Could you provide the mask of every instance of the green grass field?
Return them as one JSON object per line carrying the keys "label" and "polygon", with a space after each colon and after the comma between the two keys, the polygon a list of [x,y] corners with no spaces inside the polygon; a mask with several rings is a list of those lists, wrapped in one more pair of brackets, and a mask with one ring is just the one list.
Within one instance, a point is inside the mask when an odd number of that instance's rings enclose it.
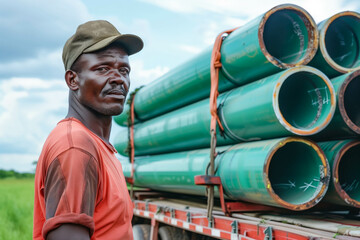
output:
{"label": "green grass field", "polygon": [[[0,240],[25,240],[32,239],[33,217],[34,186],[34,179],[32,178],[17,179],[13,178],[6,178],[4,179],[0,179]],[[135,190],[140,188],[133,187]]]}
{"label": "green grass field", "polygon": [[0,179],[0,239],[9,240],[13,240],[32,239],[33,217],[33,210],[34,188],[34,179],[14,179]]}

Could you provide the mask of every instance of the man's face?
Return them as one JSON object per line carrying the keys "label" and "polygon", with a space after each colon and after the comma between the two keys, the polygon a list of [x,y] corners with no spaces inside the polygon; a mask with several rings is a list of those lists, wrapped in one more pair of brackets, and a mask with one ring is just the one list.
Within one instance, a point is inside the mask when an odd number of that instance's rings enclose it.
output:
{"label": "man's face", "polygon": [[130,83],[129,75],[130,71],[130,67],[128,59],[128,54],[120,47],[113,46],[100,51],[93,53],[82,54],[76,64],[79,71],[77,71],[79,79],[79,87],[75,94],[76,97],[80,103],[87,108],[101,115],[109,116],[118,115],[123,111],[123,107]]}

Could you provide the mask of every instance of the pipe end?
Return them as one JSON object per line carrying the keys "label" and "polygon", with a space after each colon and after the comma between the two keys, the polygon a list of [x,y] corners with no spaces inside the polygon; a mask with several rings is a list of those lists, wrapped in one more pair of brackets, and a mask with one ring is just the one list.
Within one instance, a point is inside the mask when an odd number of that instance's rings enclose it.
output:
{"label": "pipe end", "polygon": [[309,140],[295,137],[289,137],[279,142],[273,149],[269,155],[266,163],[264,167],[264,171],[267,175],[266,182],[267,189],[269,193],[277,203],[286,208],[297,211],[306,210],[316,205],[324,196],[327,190],[330,178],[329,165],[323,152],[315,143]]}

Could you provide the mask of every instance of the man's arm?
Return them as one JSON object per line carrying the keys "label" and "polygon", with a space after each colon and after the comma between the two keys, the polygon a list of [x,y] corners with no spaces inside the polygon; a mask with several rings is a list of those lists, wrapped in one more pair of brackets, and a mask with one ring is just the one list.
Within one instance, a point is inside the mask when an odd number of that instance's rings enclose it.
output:
{"label": "man's arm", "polygon": [[69,240],[73,239],[80,240],[90,240],[89,229],[81,225],[73,224],[64,224],[59,227],[49,232],[46,238],[46,240],[65,240],[63,239]]}
{"label": "man's arm", "polygon": [[94,231],[94,225],[93,216],[96,203],[96,199],[99,180],[98,171],[98,162],[88,152],[76,148],[72,148],[62,153],[53,160],[47,170],[44,188],[44,192],[46,215],[46,220],[43,227],[43,237],[46,239],[64,239],[68,240],[77,239],[90,239]]}

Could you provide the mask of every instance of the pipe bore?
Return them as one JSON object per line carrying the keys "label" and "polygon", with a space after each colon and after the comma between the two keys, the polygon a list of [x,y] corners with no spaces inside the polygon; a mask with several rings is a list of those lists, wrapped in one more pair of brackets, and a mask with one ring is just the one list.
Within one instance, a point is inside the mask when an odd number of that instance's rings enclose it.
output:
{"label": "pipe bore", "polygon": [[318,42],[318,33],[314,22],[311,16],[306,11],[301,8],[290,5],[281,5],[271,10],[266,14],[262,23],[259,28],[259,32],[260,46],[264,46],[262,49],[267,59],[274,64],[283,67],[291,67],[303,64],[304,65],[308,63],[316,53]]}
{"label": "pipe bore", "polygon": [[288,208],[295,210],[302,210],[310,208],[319,202],[322,198],[327,190],[329,175],[328,164],[326,158],[317,145],[307,140],[290,138],[284,144],[280,145],[271,153],[265,166],[265,170],[268,174],[268,190],[275,200]]}
{"label": "pipe bore", "polygon": [[344,12],[337,14],[327,20],[324,26],[320,31],[320,48],[325,59],[329,65],[339,72],[344,73],[355,70],[360,68],[360,14],[353,12]]}
{"label": "pipe bore", "polygon": [[285,79],[280,86],[276,88],[274,96],[274,104],[275,112],[277,112],[278,118],[282,125],[294,133],[301,135],[310,135],[320,131],[322,129],[327,126],[334,113],[335,107],[335,97],[333,87],[327,77],[319,71],[315,69],[306,67],[307,68],[299,68],[292,73],[289,72]]}
{"label": "pipe bore", "polygon": [[356,71],[348,76],[347,78],[341,86],[338,99],[338,104],[341,115],[348,127],[358,134],[360,134],[360,76],[360,71]]}
{"label": "pipe bore", "polygon": [[359,208],[360,206],[360,177],[359,173],[360,169],[360,141],[352,141],[343,147],[336,156],[334,160],[333,167],[333,173],[334,185],[336,190],[339,195],[346,203]]}

